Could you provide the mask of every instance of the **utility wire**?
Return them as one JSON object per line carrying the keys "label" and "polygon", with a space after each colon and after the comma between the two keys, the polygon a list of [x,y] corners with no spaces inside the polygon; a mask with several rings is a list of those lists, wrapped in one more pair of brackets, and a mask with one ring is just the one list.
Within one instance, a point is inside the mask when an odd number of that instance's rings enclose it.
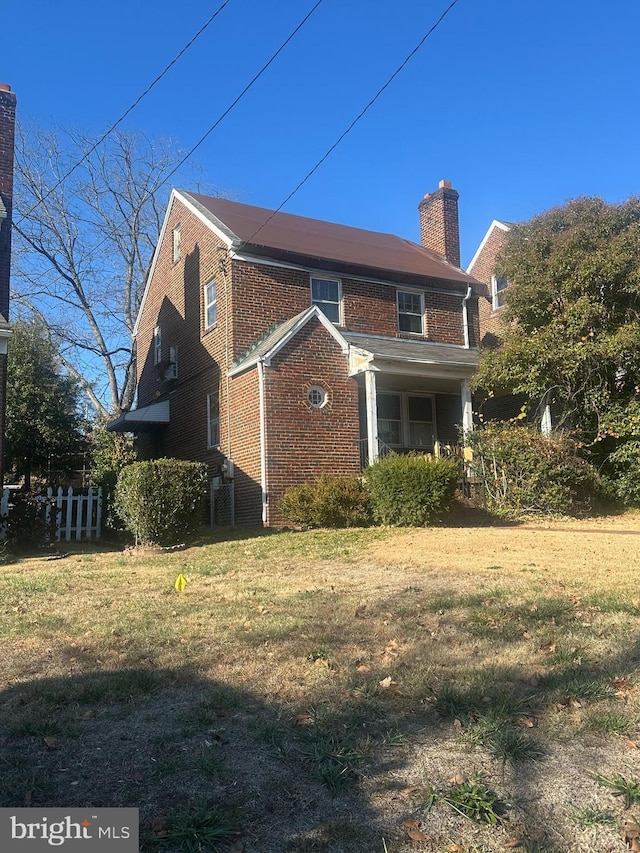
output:
{"label": "utility wire", "polygon": [[185,155],[165,178],[165,182],[183,165],[218,126],[270,66],[289,43],[293,39],[306,23],[313,14],[325,0],[318,0],[315,4],[275,52],[254,76],[230,105],[216,120],[198,141]]}
{"label": "utility wire", "polygon": [[22,216],[16,225],[32,215],[38,206],[44,202],[111,134],[151,91],[212,23],[228,4],[232,0],[224,0],[221,4],[189,41],[130,106],[125,111],[104,133],[74,165],[61,177],[29,211]]}
{"label": "utility wire", "polygon": [[253,242],[254,238],[297,193],[328,158],[362,118],[421,48],[427,40],[438,27],[459,0],[453,0],[432,26],[361,111],[353,120],[345,130],[276,209],[270,215],[260,227],[246,240],[242,242],[236,253],[244,246]]}

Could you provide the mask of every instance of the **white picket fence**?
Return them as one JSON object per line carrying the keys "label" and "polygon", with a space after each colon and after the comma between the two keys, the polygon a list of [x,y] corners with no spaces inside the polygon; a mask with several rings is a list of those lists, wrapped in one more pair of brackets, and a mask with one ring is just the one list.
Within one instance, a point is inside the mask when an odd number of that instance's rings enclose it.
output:
{"label": "white picket fence", "polygon": [[[94,487],[75,493],[72,486],[65,490],[61,487],[56,490],[50,487],[39,497],[45,505],[45,516],[48,525],[55,518],[56,538],[59,542],[63,538],[68,542],[74,540],[97,538],[101,537],[102,511],[102,487]],[[4,519],[8,517],[11,510],[11,500],[12,490],[4,488],[0,502],[0,518]]]}

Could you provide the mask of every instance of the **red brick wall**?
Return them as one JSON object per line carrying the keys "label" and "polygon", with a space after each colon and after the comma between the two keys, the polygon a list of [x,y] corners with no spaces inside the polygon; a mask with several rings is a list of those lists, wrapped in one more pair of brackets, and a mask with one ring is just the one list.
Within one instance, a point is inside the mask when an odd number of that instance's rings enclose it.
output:
{"label": "red brick wall", "polygon": [[[306,325],[265,369],[265,381],[267,426],[266,431],[267,459],[268,524],[276,526],[282,522],[277,509],[279,500],[287,487],[317,478],[321,473],[344,474],[359,474],[358,388],[356,381],[347,375],[347,359],[336,342],[315,318]],[[307,401],[308,386],[321,385],[328,393],[328,402],[322,409],[314,409]]]}
{"label": "red brick wall", "polygon": [[261,523],[262,501],[260,443],[260,419],[258,369],[254,368],[232,378],[230,383],[231,415],[231,455],[235,469],[235,501],[236,523],[243,525],[256,525]]}
{"label": "red brick wall", "polygon": [[[243,262],[233,262],[233,358],[240,358],[254,342],[273,326],[281,323],[310,306],[310,272]],[[399,336],[397,315],[396,287],[386,284],[342,278],[342,300],[343,328],[348,331],[394,337]],[[461,295],[440,292],[424,291],[426,326],[426,339],[442,343],[463,344],[464,338]],[[417,289],[408,285],[403,289]]]}

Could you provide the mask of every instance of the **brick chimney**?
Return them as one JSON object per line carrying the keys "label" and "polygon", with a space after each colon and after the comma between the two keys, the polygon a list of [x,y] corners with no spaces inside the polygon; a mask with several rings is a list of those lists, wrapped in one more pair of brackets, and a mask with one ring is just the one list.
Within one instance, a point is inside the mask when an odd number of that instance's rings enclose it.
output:
{"label": "brick chimney", "polygon": [[425,195],[419,205],[421,243],[426,248],[443,255],[445,259],[457,267],[460,267],[460,251],[458,209],[458,192],[452,188],[450,181],[440,180],[438,188],[435,192]]}
{"label": "brick chimney", "polygon": [[8,321],[9,314],[10,271],[11,259],[11,230],[12,216],[14,148],[16,97],[7,84],[0,83],[0,316],[0,490],[3,486],[4,478],[5,422],[6,402],[7,356],[7,346],[11,331]]}

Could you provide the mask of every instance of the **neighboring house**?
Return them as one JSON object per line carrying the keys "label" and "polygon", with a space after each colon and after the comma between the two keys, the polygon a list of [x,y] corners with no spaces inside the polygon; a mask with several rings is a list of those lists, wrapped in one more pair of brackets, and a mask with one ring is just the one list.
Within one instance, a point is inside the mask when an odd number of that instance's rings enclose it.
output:
{"label": "neighboring house", "polygon": [[[485,289],[479,300],[480,348],[490,349],[497,347],[501,324],[501,311],[505,303],[505,296],[509,283],[505,277],[496,275],[496,262],[500,253],[505,247],[512,225],[495,219],[491,224],[467,268],[467,272],[484,285]],[[548,433],[552,428],[552,417],[550,407],[543,402],[537,401],[533,407],[525,394],[512,394],[506,388],[503,393],[484,400],[479,398],[475,401],[478,408],[478,413],[482,420],[508,420],[520,417],[524,406],[528,411],[527,418],[539,423],[542,431]]]}
{"label": "neighboring house", "polygon": [[286,489],[324,473],[355,474],[387,450],[433,452],[440,445],[459,443],[459,428],[472,429],[472,408],[468,382],[477,364],[479,340],[478,293],[482,286],[459,267],[458,193],[445,181],[419,204],[422,246],[401,238],[176,190],[172,193],[136,325],[138,364],[138,407],[109,425],[113,430],[138,432],[140,458],[174,456],[208,463],[216,522],[279,524],[278,502]]}
{"label": "neighboring house", "polygon": [[0,82],[0,487],[4,479],[5,420],[6,410],[7,352],[7,346],[11,331],[9,324],[9,310],[13,185],[14,144],[15,128],[16,97],[8,85]]}
{"label": "neighboring house", "polygon": [[485,290],[479,302],[479,315],[481,342],[481,347],[491,347],[495,345],[500,326],[499,322],[500,310],[504,304],[505,293],[508,285],[506,278],[497,276],[495,272],[496,262],[498,256],[506,244],[510,224],[494,219],[467,268],[467,272],[485,285]]}

